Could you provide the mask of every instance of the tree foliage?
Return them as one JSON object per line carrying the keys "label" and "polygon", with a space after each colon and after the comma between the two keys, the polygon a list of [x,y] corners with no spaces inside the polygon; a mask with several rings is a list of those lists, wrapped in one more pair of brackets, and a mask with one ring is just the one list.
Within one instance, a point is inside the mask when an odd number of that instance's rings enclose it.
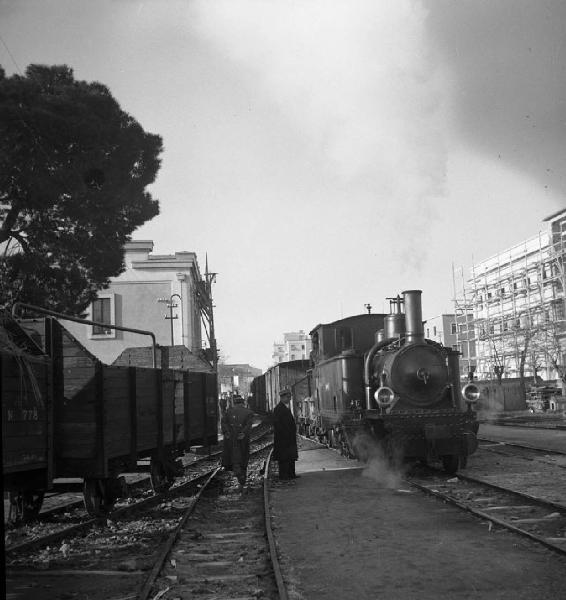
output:
{"label": "tree foliage", "polygon": [[162,143],[160,136],[145,132],[134,118],[122,110],[107,88],[99,83],[74,80],[73,70],[66,66],[30,65],[24,74],[7,77],[0,67],[0,305],[10,305],[17,300],[79,315],[111,278],[123,271],[123,246],[134,230],[159,213],[158,203],[145,188],[154,181],[159,168]]}

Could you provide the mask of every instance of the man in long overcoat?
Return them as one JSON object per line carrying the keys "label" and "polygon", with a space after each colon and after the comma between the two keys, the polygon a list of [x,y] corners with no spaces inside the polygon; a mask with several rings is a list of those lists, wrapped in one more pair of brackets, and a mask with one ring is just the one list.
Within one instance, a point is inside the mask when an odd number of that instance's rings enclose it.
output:
{"label": "man in long overcoat", "polygon": [[279,469],[279,479],[284,480],[294,479],[298,477],[295,473],[295,462],[298,458],[296,423],[289,407],[291,396],[290,390],[284,388],[280,393],[280,400],[273,411],[274,447],[273,458],[278,461]]}
{"label": "man in long overcoat", "polygon": [[249,454],[250,434],[252,427],[254,413],[244,405],[244,399],[240,396],[235,396],[233,400],[234,405],[228,409],[222,418],[221,427],[224,438],[224,442],[222,460],[223,467],[227,470],[232,470],[237,478],[240,485],[245,485],[247,476],[247,469],[249,458]]}

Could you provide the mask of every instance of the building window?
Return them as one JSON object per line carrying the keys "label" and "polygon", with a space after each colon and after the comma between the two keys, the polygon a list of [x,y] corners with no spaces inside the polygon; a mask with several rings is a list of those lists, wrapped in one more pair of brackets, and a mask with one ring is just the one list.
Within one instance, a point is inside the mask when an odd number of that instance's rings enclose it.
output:
{"label": "building window", "polygon": [[91,320],[102,324],[104,325],[91,325],[89,338],[115,338],[115,330],[109,327],[105,327],[104,324],[115,325],[114,310],[114,294],[109,294],[103,295],[102,293],[98,298],[94,300],[91,306]]}
{"label": "building window", "polygon": [[451,334],[453,335],[457,333],[457,328],[456,323],[451,323]]}

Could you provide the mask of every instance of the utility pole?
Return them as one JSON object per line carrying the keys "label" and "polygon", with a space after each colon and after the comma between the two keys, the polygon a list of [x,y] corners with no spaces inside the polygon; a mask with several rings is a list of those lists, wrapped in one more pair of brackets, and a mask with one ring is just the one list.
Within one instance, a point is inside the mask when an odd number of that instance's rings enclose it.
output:
{"label": "utility pole", "polygon": [[211,273],[208,269],[208,259],[206,256],[206,265],[205,269],[204,280],[198,282],[195,291],[197,301],[205,328],[208,322],[207,334],[211,356],[211,361],[214,371],[217,372],[218,359],[218,355],[215,335],[214,322],[214,306],[212,298],[212,284],[215,283],[217,273]]}
{"label": "utility pole", "polygon": [[176,297],[178,298],[180,302],[182,308],[182,299],[179,294],[175,293],[170,296],[170,298],[159,298],[158,301],[160,303],[166,303],[169,310],[169,315],[165,315],[165,319],[170,321],[170,330],[171,346],[174,346],[174,335],[173,320],[178,319],[178,315],[173,315],[173,309],[177,308],[178,304],[174,304],[173,298]]}

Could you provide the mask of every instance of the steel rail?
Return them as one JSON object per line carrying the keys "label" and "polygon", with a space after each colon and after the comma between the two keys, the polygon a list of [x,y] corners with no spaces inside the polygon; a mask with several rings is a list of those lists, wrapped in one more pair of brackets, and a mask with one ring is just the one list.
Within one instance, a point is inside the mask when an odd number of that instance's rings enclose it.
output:
{"label": "steel rail", "polygon": [[152,569],[137,596],[137,600],[147,600],[155,581],[164,565],[166,559],[185,524],[188,519],[192,514],[201,496],[204,491],[221,470],[221,467],[217,467],[209,476],[198,492],[194,497],[190,505],[184,513],[176,528],[170,533],[157,558]]}
{"label": "steel rail", "polygon": [[566,511],[566,505],[549,500],[545,500],[541,498],[538,498],[529,494],[504,487],[482,479],[460,474],[455,475],[460,479],[473,483],[477,483],[498,491],[516,496],[520,498],[539,505],[543,507],[549,506],[557,510]]}
{"label": "steel rail", "polygon": [[[169,535],[162,548],[148,576],[142,585],[140,590],[136,595],[136,600],[148,600],[150,594],[157,578],[163,567],[167,558],[187,521],[194,511],[202,494],[222,469],[219,465],[209,476],[198,492],[195,496],[176,527]],[[275,559],[274,572],[279,574],[285,595],[280,596],[280,600],[288,600],[285,589],[283,584],[277,559]],[[169,588],[159,591],[155,597],[154,595],[154,600],[164,595]],[[254,450],[250,455],[257,454],[263,450],[268,446],[263,446]],[[264,467],[264,504],[265,502],[265,491],[266,489],[265,476],[268,467]],[[266,519],[266,531],[272,535],[270,527]],[[280,590],[280,583],[276,576],[276,580],[279,592]],[[267,465],[272,451],[271,451],[266,462]]]}
{"label": "steel rail", "polygon": [[[112,519],[126,515],[133,511],[149,507],[166,498],[177,495],[190,487],[200,479],[207,477],[215,468],[211,468],[204,472],[196,475],[178,485],[174,484],[167,490],[142,499],[133,504],[117,508],[104,515],[89,518],[83,522],[68,526],[41,537],[21,542],[5,548],[5,553],[9,555],[41,547],[89,529],[93,526],[107,521],[107,519]],[[211,460],[207,458],[203,458],[185,466],[185,476],[190,476],[195,464]],[[256,443],[262,440],[270,432],[266,431],[261,433],[251,441]],[[262,446],[251,454],[260,451],[266,446]]]}
{"label": "steel rail", "polygon": [[[409,480],[405,480],[407,484],[425,493],[459,508],[478,517],[538,543],[559,554],[566,555],[566,548],[556,545],[542,537],[515,526],[508,522],[497,518],[481,510],[472,507],[444,493],[413,481]],[[456,476],[462,479],[466,479],[473,483],[476,482],[509,494],[518,496],[541,505],[548,505],[563,511],[566,510],[566,506],[556,504],[522,494],[518,492],[479,480],[458,475]]]}
{"label": "steel rail", "polygon": [[14,553],[36,548],[40,548],[51,542],[58,541],[67,537],[81,532],[90,528],[97,524],[106,523],[108,519],[113,520],[141,509],[148,508],[162,501],[163,499],[176,496],[192,486],[201,479],[205,478],[215,469],[212,469],[204,473],[199,474],[176,486],[171,487],[167,490],[142,499],[133,504],[117,508],[105,515],[92,517],[80,523],[63,528],[57,531],[42,537],[27,541],[5,548],[5,553],[9,555]]}
{"label": "steel rail", "polygon": [[288,595],[283,576],[281,570],[276,548],[275,540],[271,524],[269,501],[269,466],[273,452],[272,448],[265,462],[264,471],[263,491],[264,501],[264,511],[265,527],[273,570],[279,595],[279,600],[288,600]]}
{"label": "steel rail", "polygon": [[502,440],[495,440],[487,438],[478,437],[478,442],[487,442],[499,445],[513,447],[549,454],[566,455],[566,452],[558,450],[547,449],[518,443],[514,442],[510,442]]}

